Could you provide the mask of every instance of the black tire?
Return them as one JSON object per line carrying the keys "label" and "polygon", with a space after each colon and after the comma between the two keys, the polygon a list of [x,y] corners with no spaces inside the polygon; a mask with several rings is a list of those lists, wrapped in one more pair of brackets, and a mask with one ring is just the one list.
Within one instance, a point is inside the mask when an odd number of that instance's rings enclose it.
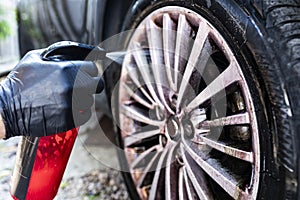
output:
{"label": "black tire", "polygon": [[[253,196],[257,199],[300,199],[299,171],[300,165],[299,155],[300,149],[300,67],[300,2],[295,0],[279,1],[264,1],[202,0],[194,2],[186,1],[158,1],[145,0],[137,1],[129,11],[122,30],[135,29],[142,20],[155,10],[167,6],[177,6],[186,8],[197,13],[206,19],[218,30],[228,43],[235,56],[240,64],[253,99],[259,131],[260,167],[257,195]],[[124,171],[123,175],[132,199],[139,199],[140,197],[128,168],[128,162],[123,151],[119,151],[120,164]],[[226,199],[230,197],[220,191],[221,195],[214,194],[213,197],[217,199]],[[119,133],[118,141],[120,148],[124,147],[124,140]],[[132,36],[128,36],[123,44],[126,48]],[[121,71],[114,68],[114,73],[118,80]],[[118,98],[116,96],[113,107],[118,110]],[[236,195],[233,199],[240,199]]]}

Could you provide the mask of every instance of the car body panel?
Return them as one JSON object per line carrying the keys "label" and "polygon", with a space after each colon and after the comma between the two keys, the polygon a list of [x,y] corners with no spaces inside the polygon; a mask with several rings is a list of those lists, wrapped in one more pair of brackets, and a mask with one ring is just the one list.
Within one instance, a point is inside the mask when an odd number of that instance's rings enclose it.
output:
{"label": "car body panel", "polygon": [[17,6],[19,33],[20,52],[22,57],[29,50],[40,48],[44,48],[56,42],[64,40],[71,40],[77,42],[85,43],[93,45],[97,45],[111,36],[120,32],[124,20],[129,8],[134,0],[62,0],[20,0]]}

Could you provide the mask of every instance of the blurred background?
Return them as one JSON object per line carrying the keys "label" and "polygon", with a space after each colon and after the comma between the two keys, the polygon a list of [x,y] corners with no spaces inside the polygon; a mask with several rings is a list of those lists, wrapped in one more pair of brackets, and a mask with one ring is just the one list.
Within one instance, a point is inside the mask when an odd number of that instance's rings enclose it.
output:
{"label": "blurred background", "polygon": [[0,73],[2,73],[6,72],[12,68],[13,68],[16,63],[18,62],[19,58],[19,53],[18,36],[17,25],[16,2],[17,1],[11,0],[9,1],[1,1],[0,4]]}

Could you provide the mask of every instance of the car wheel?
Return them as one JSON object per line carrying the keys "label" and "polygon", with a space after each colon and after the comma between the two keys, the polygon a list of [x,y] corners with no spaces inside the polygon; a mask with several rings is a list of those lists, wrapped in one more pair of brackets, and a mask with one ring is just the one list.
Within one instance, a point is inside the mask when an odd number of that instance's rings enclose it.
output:
{"label": "car wheel", "polygon": [[[259,12],[259,6],[237,3],[233,1],[200,1],[195,4],[184,1],[138,1],[133,7],[125,23],[125,29],[134,29],[131,34],[127,35],[124,42],[127,52],[121,68],[117,96],[113,101],[119,128],[119,145],[123,150],[119,154],[125,180],[133,199],[261,199],[274,197],[278,199],[295,199],[297,194],[299,165],[298,160],[299,145],[296,131],[300,124],[296,119],[299,115],[299,69],[299,42],[300,25],[299,4],[283,5],[272,3],[264,5],[267,10],[262,10],[267,16]],[[286,19],[286,12],[294,20]],[[283,40],[275,42],[278,37]],[[282,29],[274,29],[274,25]]]}

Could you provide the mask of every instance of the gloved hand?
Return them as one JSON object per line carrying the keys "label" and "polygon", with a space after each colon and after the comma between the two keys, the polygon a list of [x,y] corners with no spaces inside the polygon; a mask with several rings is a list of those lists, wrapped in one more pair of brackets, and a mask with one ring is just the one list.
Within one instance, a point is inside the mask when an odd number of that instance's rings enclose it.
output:
{"label": "gloved hand", "polygon": [[86,122],[91,117],[91,107],[93,103],[93,94],[101,92],[103,88],[103,81],[97,76],[98,72],[96,67],[92,61],[42,61],[41,56],[42,50],[28,52],[20,62],[0,85],[0,113],[3,119],[6,133],[5,138],[21,135],[26,136],[45,136],[66,131],[79,126]]}

